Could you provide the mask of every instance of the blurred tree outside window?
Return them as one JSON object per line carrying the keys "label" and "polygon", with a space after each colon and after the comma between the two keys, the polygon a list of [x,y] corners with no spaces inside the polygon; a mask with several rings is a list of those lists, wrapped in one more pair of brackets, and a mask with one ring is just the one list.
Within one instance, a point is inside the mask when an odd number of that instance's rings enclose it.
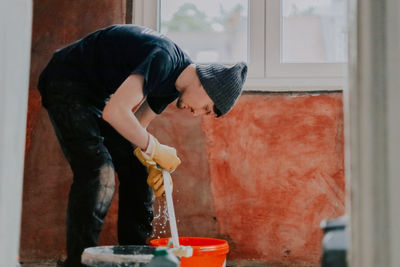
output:
{"label": "blurred tree outside window", "polygon": [[281,26],[281,62],[286,63],[326,63],[347,62],[347,21],[346,17],[347,7],[347,0],[281,0],[281,17],[282,15]]}
{"label": "blurred tree outside window", "polygon": [[166,35],[178,44],[197,63],[209,63],[216,62],[229,64],[239,61],[248,61],[247,54],[248,33],[247,29],[248,21],[248,0],[232,0],[228,1],[216,0],[204,0],[200,1],[192,0],[162,0],[160,3],[160,23],[159,28],[161,33]]}

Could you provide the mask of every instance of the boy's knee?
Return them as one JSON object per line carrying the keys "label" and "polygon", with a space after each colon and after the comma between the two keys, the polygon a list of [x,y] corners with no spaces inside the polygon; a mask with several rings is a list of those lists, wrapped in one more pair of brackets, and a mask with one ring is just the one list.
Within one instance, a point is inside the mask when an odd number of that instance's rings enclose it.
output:
{"label": "boy's knee", "polygon": [[114,175],[114,168],[111,157],[108,151],[104,145],[100,144],[90,145],[90,144],[83,147],[72,146],[71,153],[72,155],[70,164],[75,176],[97,176],[101,174],[106,175]]}
{"label": "boy's knee", "polygon": [[100,169],[99,176],[98,193],[96,199],[96,212],[99,217],[104,217],[111,203],[114,194],[115,188],[115,180],[113,168],[110,164],[104,164]]}

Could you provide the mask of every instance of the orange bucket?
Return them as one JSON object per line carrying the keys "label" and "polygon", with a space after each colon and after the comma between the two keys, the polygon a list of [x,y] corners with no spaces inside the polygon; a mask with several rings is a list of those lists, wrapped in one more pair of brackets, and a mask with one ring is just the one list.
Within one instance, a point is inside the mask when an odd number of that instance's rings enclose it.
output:
{"label": "orange bucket", "polygon": [[[180,267],[221,267],[225,266],[226,259],[226,255],[229,251],[229,246],[227,241],[219,239],[198,237],[179,237],[179,241],[180,245],[185,246],[191,246],[193,249],[193,257],[182,257]],[[156,239],[150,241],[150,246],[167,246],[169,238],[162,238]]]}

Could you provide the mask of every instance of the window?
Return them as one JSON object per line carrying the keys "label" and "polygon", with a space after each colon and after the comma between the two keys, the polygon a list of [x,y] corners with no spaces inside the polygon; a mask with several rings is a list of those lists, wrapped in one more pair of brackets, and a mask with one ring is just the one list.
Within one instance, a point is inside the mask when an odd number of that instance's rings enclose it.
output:
{"label": "window", "polygon": [[342,0],[305,0],[301,1],[295,0],[281,0],[281,62],[286,63],[342,63],[346,61],[346,48],[347,36],[346,31],[347,27],[346,22],[346,1]]}
{"label": "window", "polygon": [[[160,14],[158,27],[159,31],[172,39],[182,48],[186,51],[195,62],[202,63],[207,63],[216,62],[229,64],[240,61],[248,61],[247,56],[247,48],[248,36],[247,32],[248,8],[248,0],[232,0],[228,1],[218,0],[162,0],[159,5]],[[210,10],[209,6],[215,6],[216,8]]]}
{"label": "window", "polygon": [[218,62],[227,64],[239,61],[246,61],[249,66],[248,78],[246,82],[246,90],[290,91],[303,90],[333,90],[342,89],[344,82],[344,75],[346,68],[347,27],[346,20],[346,12],[347,0],[183,0],[135,0],[135,23],[156,29],[169,36],[185,50],[195,62],[202,63]]}

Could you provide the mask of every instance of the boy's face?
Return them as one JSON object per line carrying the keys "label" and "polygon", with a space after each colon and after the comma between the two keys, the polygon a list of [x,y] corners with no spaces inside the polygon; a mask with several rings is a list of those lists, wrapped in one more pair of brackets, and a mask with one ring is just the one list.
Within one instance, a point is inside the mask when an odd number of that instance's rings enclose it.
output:
{"label": "boy's face", "polygon": [[177,107],[180,109],[186,109],[190,110],[195,117],[203,115],[211,115],[216,116],[213,110],[214,104],[213,102],[204,89],[202,85],[194,85],[189,88],[180,94],[177,103]]}

